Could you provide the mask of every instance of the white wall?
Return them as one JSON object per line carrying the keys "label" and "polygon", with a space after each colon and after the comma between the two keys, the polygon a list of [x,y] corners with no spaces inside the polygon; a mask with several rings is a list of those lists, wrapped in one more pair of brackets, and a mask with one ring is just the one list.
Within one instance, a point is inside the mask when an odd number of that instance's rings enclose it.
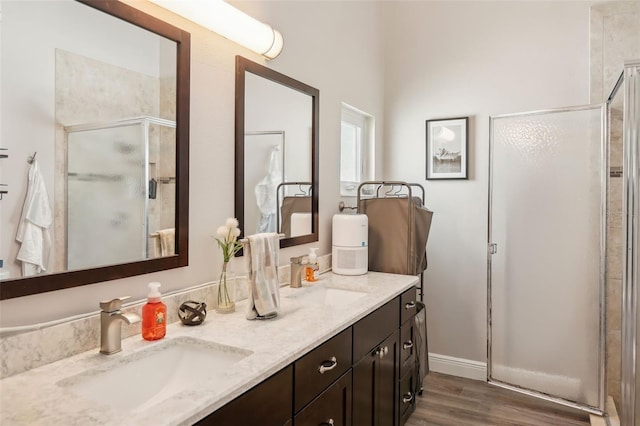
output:
{"label": "white wall", "polygon": [[[280,30],[285,37],[285,47],[280,57],[267,63],[258,55],[143,0],[126,0],[132,5],[192,33],[191,81],[190,214],[189,267],[4,301],[0,302],[0,326],[22,325],[97,310],[99,300],[130,294],[133,300],[145,298],[148,281],[161,281],[163,291],[175,290],[217,279],[222,261],[220,252],[211,236],[227,217],[233,216],[234,97],[235,55],[239,54],[320,89],[320,241],[312,245],[320,247],[320,255],[330,253],[330,221],[339,201],[339,162],[340,102],[345,101],[381,118],[383,112],[382,67],[379,45],[378,17],[376,3],[352,2],[242,2],[239,6]],[[284,265],[291,256],[308,252],[308,245],[283,249],[280,258]],[[233,270],[243,270],[242,261],[234,260],[231,266]]]}
{"label": "white wall", "polygon": [[[425,278],[430,352],[469,360],[486,361],[486,310],[488,175],[488,123],[490,115],[550,108],[588,103],[589,2],[442,2],[384,2],[385,102],[385,178],[421,183],[425,186],[427,206],[435,212],[427,250],[429,265]],[[470,116],[470,150],[469,179],[462,181],[425,181],[425,119]]]}

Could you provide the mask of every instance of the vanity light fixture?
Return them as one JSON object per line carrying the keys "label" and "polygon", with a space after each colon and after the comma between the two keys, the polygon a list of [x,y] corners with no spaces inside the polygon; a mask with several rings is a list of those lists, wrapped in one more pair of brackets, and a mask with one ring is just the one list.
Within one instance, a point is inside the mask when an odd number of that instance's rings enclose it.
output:
{"label": "vanity light fixture", "polygon": [[211,30],[228,39],[264,56],[268,59],[273,59],[279,55],[283,47],[283,38],[280,32],[237,9],[222,0],[150,0],[154,3]]}

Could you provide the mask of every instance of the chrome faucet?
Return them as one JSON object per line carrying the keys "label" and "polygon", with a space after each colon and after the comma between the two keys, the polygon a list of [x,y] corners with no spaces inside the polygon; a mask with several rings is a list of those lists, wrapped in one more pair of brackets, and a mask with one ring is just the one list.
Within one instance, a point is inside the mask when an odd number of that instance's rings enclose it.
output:
{"label": "chrome faucet", "polygon": [[290,269],[290,288],[301,288],[302,284],[302,274],[306,266],[318,271],[318,264],[309,264],[309,259],[307,255],[301,255],[303,256],[294,257],[290,258],[291,262]]}
{"label": "chrome faucet", "polygon": [[120,311],[123,301],[128,299],[129,295],[111,300],[100,302],[101,314],[100,312],[101,326],[101,336],[100,353],[110,355],[121,351],[121,328],[120,319],[127,324],[133,324],[140,321],[140,317],[134,313],[124,313]]}

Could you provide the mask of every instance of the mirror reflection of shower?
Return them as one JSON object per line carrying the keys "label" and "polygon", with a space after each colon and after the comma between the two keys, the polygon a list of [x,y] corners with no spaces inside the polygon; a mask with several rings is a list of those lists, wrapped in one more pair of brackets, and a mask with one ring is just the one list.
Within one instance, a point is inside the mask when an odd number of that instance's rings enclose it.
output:
{"label": "mirror reflection of shower", "polygon": [[66,208],[67,226],[66,261],[68,269],[78,269],[118,263],[132,262],[175,253],[174,229],[175,225],[175,122],[152,117],[139,117],[107,123],[74,125],[65,127],[67,150],[66,179],[67,204]]}

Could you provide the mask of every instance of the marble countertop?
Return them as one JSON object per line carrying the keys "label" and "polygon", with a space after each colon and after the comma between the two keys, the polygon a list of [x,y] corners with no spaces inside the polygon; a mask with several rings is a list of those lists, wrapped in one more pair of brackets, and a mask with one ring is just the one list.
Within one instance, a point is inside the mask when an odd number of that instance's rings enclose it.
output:
{"label": "marble countertop", "polygon": [[[122,340],[122,352],[107,356],[99,354],[97,349],[74,356],[0,380],[0,425],[190,425],[214,411],[259,383],[404,291],[417,284],[418,277],[371,272],[361,276],[342,276],[331,273],[323,274],[318,282],[307,286],[336,288],[365,292],[364,296],[350,303],[341,303],[337,306],[317,303],[308,288],[296,289],[285,287],[280,288],[281,304],[280,313],[275,319],[260,321],[245,320],[246,301],[239,302],[233,314],[209,312],[204,325],[189,327],[176,323],[167,326],[167,336],[160,341],[148,342],[136,335]],[[85,399],[61,384],[78,375],[108,367],[114,363],[123,362],[138,351],[158,349],[172,339],[189,337],[241,349],[252,353],[240,360],[221,379],[198,382],[197,387],[179,393],[152,406],[128,411],[120,410]]]}

